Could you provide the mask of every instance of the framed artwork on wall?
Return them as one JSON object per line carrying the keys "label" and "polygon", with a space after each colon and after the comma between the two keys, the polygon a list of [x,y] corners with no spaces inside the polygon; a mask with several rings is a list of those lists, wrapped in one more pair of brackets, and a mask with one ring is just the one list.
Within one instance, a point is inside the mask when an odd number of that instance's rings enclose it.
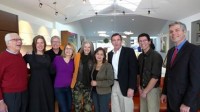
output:
{"label": "framed artwork on wall", "polygon": [[164,36],[160,38],[160,42],[161,44],[160,43],[161,47],[160,48],[160,52],[166,53],[167,49],[167,38],[168,37]]}
{"label": "framed artwork on wall", "polygon": [[78,41],[77,34],[73,33],[68,37],[68,42],[73,44],[76,49],[79,49],[77,48],[78,46]]}
{"label": "framed artwork on wall", "polygon": [[197,33],[196,36],[196,44],[199,45],[200,45],[200,33]]}

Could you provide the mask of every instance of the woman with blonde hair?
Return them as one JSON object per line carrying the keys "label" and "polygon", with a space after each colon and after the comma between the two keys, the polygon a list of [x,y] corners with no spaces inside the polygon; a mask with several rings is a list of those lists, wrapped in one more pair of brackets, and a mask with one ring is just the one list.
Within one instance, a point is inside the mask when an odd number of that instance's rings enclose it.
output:
{"label": "woman with blonde hair", "polygon": [[71,112],[72,98],[72,94],[70,86],[71,85],[72,77],[74,70],[74,59],[73,59],[75,55],[75,48],[71,43],[67,43],[65,46],[63,51],[62,52],[61,56],[56,56],[52,64],[56,71],[55,83],[54,84],[55,95],[58,102],[59,108],[59,112]]}
{"label": "woman with blonde hair", "polygon": [[[92,107],[91,109],[92,102],[90,97],[91,91],[91,87],[90,83],[91,79],[90,76],[93,65],[93,51],[94,53],[93,43],[89,41],[84,41],[80,50],[76,55],[74,59],[75,67],[75,68],[71,85],[71,88],[73,88],[73,99],[75,108],[75,112],[79,112],[83,110],[82,109],[85,111],[83,112],[90,112],[92,111]],[[83,109],[82,107],[82,98],[83,99]]]}

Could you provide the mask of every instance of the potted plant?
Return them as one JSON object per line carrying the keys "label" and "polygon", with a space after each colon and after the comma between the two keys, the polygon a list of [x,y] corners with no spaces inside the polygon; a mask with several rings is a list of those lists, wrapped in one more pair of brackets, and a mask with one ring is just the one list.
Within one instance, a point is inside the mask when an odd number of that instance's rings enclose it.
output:
{"label": "potted plant", "polygon": [[103,41],[104,43],[108,43],[109,41],[108,37],[107,39],[106,37]]}

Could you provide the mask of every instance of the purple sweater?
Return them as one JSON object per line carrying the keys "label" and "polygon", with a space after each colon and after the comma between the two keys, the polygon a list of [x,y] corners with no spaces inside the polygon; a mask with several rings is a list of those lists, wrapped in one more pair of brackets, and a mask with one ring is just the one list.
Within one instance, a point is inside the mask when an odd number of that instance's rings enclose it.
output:
{"label": "purple sweater", "polygon": [[56,56],[53,62],[53,65],[56,71],[56,74],[54,86],[55,88],[64,87],[70,86],[72,80],[72,76],[74,71],[74,62],[72,58],[67,64],[64,60],[63,57],[59,56]]}

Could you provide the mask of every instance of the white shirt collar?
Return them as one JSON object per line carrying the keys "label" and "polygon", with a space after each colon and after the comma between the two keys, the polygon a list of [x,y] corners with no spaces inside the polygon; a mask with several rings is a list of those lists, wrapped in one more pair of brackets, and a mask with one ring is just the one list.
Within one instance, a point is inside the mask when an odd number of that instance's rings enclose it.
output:
{"label": "white shirt collar", "polygon": [[6,51],[12,54],[16,54],[15,55],[19,53],[20,52],[14,52],[8,49],[6,49]]}

